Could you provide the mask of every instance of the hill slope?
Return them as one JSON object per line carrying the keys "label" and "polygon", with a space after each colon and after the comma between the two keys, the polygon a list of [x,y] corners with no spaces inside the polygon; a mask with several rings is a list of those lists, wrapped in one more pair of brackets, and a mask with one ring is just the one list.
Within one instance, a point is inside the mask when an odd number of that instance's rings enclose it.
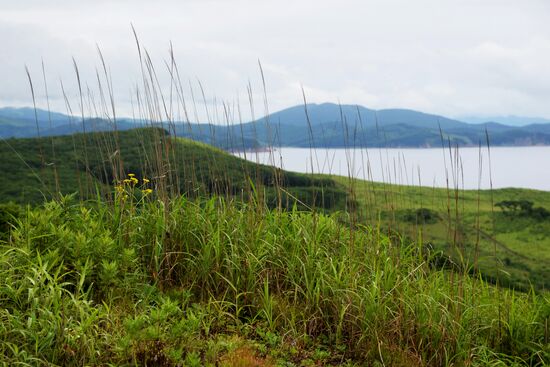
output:
{"label": "hill slope", "polygon": [[[363,220],[368,223],[374,223],[380,220],[383,226],[404,236],[424,243],[427,247],[441,251],[447,258],[440,259],[444,266],[465,266],[471,270],[478,269],[490,281],[525,291],[533,287],[537,289],[550,289],[550,192],[525,189],[471,190],[462,190],[394,185],[357,180],[350,183],[348,179],[335,176],[336,180],[351,187]],[[539,209],[514,212],[501,207],[500,203],[531,203],[533,208]]]}
{"label": "hill slope", "polygon": [[[163,129],[149,128],[116,132],[102,132],[64,136],[23,139],[10,139],[0,142],[0,173],[0,196],[2,201],[14,200],[18,202],[38,203],[53,196],[58,192],[67,193],[79,192],[83,197],[95,197],[97,190],[104,195],[112,194],[114,184],[126,178],[126,173],[134,173],[139,179],[148,178],[157,190],[164,193],[186,193],[192,196],[216,194],[230,196],[250,195],[251,190],[261,190],[256,195],[265,193],[265,200],[271,205],[291,206],[297,199],[299,205],[312,205],[329,209],[342,208],[346,205],[346,192],[331,179],[315,178],[302,174],[286,172],[266,166],[258,165],[232,156],[216,148],[182,138],[171,138]],[[279,187],[285,187],[289,193],[281,192]]]}

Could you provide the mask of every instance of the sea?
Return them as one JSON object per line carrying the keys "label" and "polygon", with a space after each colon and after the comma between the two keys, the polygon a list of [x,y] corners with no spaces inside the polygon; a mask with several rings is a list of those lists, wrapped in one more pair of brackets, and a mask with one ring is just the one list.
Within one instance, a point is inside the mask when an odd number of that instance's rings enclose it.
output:
{"label": "sea", "polygon": [[259,151],[233,152],[233,154],[253,162],[279,167],[291,171],[305,173],[323,173],[396,184],[420,186],[458,188],[462,189],[523,188],[550,191],[550,146],[532,146],[530,147],[489,147],[437,148],[345,148],[338,149],[281,147]]}

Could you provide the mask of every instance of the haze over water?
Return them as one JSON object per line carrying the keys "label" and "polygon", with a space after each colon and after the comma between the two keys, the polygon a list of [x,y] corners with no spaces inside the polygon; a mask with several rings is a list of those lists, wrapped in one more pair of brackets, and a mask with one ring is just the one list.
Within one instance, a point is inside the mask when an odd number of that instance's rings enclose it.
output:
{"label": "haze over water", "polygon": [[[487,147],[477,148],[460,148],[458,152],[440,148],[426,149],[387,149],[383,148],[355,149],[338,149],[280,148],[270,152],[246,152],[246,158],[251,161],[277,166],[287,170],[305,173],[323,173],[347,176],[351,173],[353,177],[383,182],[408,185],[436,187],[447,187],[448,176],[448,186],[469,189],[490,189],[492,177],[492,188],[517,187],[550,191],[550,146],[541,147],[490,147],[490,167]],[[243,158],[245,153],[239,152],[234,154]]]}

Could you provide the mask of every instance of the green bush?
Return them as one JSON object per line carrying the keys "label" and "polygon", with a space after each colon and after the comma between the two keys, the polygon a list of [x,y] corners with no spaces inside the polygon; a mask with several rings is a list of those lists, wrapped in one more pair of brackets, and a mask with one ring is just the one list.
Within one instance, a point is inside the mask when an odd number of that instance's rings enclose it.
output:
{"label": "green bush", "polygon": [[403,220],[410,223],[425,224],[431,224],[435,223],[441,219],[437,212],[434,211],[427,208],[420,208],[416,209],[406,209],[402,215]]}
{"label": "green bush", "polygon": [[495,206],[499,207],[505,215],[512,216],[521,216],[535,219],[541,221],[550,218],[550,211],[542,207],[534,207],[534,203],[532,201],[524,200],[505,200],[495,204]]}

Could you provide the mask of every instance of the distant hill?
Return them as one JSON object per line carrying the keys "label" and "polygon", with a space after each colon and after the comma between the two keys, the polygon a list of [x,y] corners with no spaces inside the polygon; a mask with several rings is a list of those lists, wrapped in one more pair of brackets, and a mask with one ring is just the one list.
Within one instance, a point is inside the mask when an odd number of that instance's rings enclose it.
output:
{"label": "distant hill", "polygon": [[[339,105],[331,103],[325,103],[321,104],[307,104],[307,114],[309,117],[309,122],[314,126],[330,123],[335,123],[340,124],[343,120],[352,125],[356,123],[371,127],[377,124],[384,126],[400,124],[406,124],[410,126],[421,127],[425,127],[431,125],[437,126],[438,122],[444,128],[459,127],[465,124],[465,123],[440,116],[404,109],[393,109],[373,110],[365,107],[353,105]],[[308,121],[306,117],[306,106],[301,105],[289,108],[273,113],[268,117],[271,122],[292,125],[307,125]],[[257,120],[260,121],[265,120],[265,118]]]}
{"label": "distant hill", "polygon": [[[496,122],[488,122],[472,124],[436,115],[405,109],[392,109],[374,110],[359,106],[324,103],[295,106],[273,113],[268,116],[240,125],[217,125],[198,123],[177,122],[170,128],[179,136],[207,143],[228,150],[258,149],[270,146],[307,147],[351,147],[355,146],[380,147],[434,147],[441,146],[443,137],[445,145],[449,142],[463,146],[475,146],[486,140],[486,129],[489,134],[491,144],[495,146],[513,146],[550,145],[550,123],[540,123],[523,126],[513,126]],[[109,131],[115,130],[115,123],[102,119],[86,119],[83,124],[81,118],[37,110],[40,136],[68,135],[78,132]],[[26,108],[21,109],[3,108],[0,112],[0,137],[33,137],[38,135],[34,115],[34,109]],[[117,119],[116,130],[127,130],[152,124],[137,123],[129,119]]]}
{"label": "distant hill", "polygon": [[469,116],[461,118],[466,122],[477,124],[479,123],[494,122],[506,125],[513,126],[525,126],[535,124],[550,124],[550,119],[541,118],[537,117],[528,117],[516,116],[510,115],[512,116],[493,116],[485,117]]}
{"label": "distant hill", "polygon": [[29,107],[23,107],[19,108],[11,107],[0,108],[0,116],[9,119],[17,120],[21,121],[25,121],[29,123],[35,123],[35,111],[39,121],[42,122],[48,122],[50,118],[55,125],[68,123],[71,118],[70,116],[64,114],[51,111],[50,112],[40,109],[36,109]]}
{"label": "distant hill", "polygon": [[[475,146],[486,140],[486,129],[489,134],[491,144],[497,146],[550,145],[550,124],[531,125],[521,128],[497,123],[471,124],[439,116],[406,109],[396,109],[374,110],[359,106],[325,103],[293,107],[273,113],[266,117],[235,127],[216,127],[215,140],[239,149],[238,145],[232,145],[227,141],[238,142],[242,138],[256,142],[260,147],[268,145],[279,146],[307,147],[311,146],[324,147],[436,147],[441,146],[443,137],[445,145],[449,142],[463,146]],[[192,125],[185,134],[191,138],[196,132],[196,125]]]}
{"label": "distant hill", "polygon": [[[4,138],[17,137],[29,137],[46,136],[67,135],[85,131],[87,132],[98,131],[108,131],[114,129],[113,124],[106,120],[102,119],[87,119],[83,126],[81,117],[75,116],[71,116],[60,113],[40,109],[36,109],[36,117],[34,108],[25,107],[19,108],[5,107],[0,109],[0,137]],[[122,119],[117,122],[117,129],[122,130],[135,128],[140,126],[130,122],[126,119]]]}

